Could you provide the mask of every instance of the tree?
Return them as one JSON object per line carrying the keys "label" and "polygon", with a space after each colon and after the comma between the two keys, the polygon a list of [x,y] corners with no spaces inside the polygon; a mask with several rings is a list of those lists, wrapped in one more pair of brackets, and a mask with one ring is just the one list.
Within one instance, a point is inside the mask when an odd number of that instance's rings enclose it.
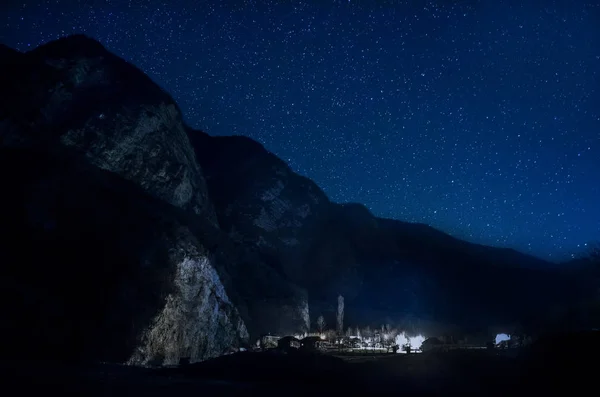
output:
{"label": "tree", "polygon": [[343,333],[343,328],[344,308],[344,299],[342,295],[339,295],[338,298],[337,317],[336,315],[337,323],[337,329],[338,335],[342,335]]}
{"label": "tree", "polygon": [[395,335],[392,334],[392,328],[390,324],[389,323],[382,327],[382,333],[383,345],[385,346],[389,346],[393,344],[394,339]]}
{"label": "tree", "polygon": [[317,319],[316,323],[319,333],[323,333],[324,329],[325,329],[326,325],[323,315],[320,315]]}

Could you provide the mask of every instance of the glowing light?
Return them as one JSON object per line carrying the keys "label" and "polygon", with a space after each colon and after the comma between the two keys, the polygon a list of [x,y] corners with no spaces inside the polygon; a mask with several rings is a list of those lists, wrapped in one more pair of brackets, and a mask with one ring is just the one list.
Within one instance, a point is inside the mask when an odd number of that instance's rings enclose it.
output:
{"label": "glowing light", "polygon": [[412,349],[420,349],[422,345],[426,338],[422,335],[417,335],[417,336],[410,338],[409,337]]}
{"label": "glowing light", "polygon": [[397,353],[407,353],[403,348],[405,346],[410,346],[412,351],[420,350],[423,342],[427,339],[423,335],[419,335],[412,337],[408,336],[404,333],[396,335],[395,342],[400,348]]}
{"label": "glowing light", "polygon": [[409,344],[409,340],[404,333],[400,333],[402,334],[398,334],[395,339],[395,343],[400,347],[399,352],[403,350],[401,348],[406,345]]}
{"label": "glowing light", "polygon": [[499,334],[497,334],[495,339],[495,343],[498,344],[504,341],[508,341],[511,339],[510,335],[503,333]]}

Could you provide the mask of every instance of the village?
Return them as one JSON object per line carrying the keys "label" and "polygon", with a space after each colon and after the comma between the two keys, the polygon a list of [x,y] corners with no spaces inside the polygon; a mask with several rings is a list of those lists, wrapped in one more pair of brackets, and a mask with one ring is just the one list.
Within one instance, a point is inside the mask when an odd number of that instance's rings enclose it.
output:
{"label": "village", "polygon": [[267,334],[260,337],[253,346],[253,350],[264,351],[275,349],[280,352],[289,353],[298,352],[320,352],[338,355],[375,355],[393,353],[409,354],[431,352],[447,352],[453,350],[467,350],[498,349],[503,350],[529,346],[532,342],[532,337],[525,335],[510,335],[506,333],[481,333],[469,335],[453,335],[447,333],[443,335],[427,336],[416,333],[411,334],[404,330],[393,327],[389,324],[383,325],[377,328],[365,327],[348,327],[344,332],[344,298],[339,295],[336,316],[336,329],[328,329],[324,318],[321,314],[317,319],[315,325],[315,332],[291,335],[277,335]]}
{"label": "village", "polygon": [[[355,335],[338,335],[335,331],[329,330],[322,333],[309,333],[302,335],[264,335],[255,342],[254,350],[261,351],[276,349],[281,352],[292,352],[296,351],[317,352],[336,354],[371,354],[394,353],[410,354],[430,352],[447,352],[453,350],[468,350],[497,349],[502,350],[528,346],[531,342],[531,337],[525,336],[513,336],[503,333],[490,340],[479,338],[475,340],[467,338],[457,339],[451,336],[438,336],[426,337],[422,335],[409,336],[404,332],[393,329],[387,330],[383,326],[381,330],[372,331],[371,336],[363,336],[359,333]],[[369,326],[364,333],[368,335]]]}

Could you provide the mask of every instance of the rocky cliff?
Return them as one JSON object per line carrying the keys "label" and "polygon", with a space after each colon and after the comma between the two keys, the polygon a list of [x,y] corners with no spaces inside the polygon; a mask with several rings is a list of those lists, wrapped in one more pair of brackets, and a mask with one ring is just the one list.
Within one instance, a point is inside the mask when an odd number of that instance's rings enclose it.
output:
{"label": "rocky cliff", "polygon": [[321,312],[331,325],[338,293],[346,297],[346,324],[361,325],[389,322],[417,324],[426,332],[425,322],[482,328],[499,324],[531,322],[549,301],[577,296],[573,279],[548,269],[550,264],[516,252],[472,244],[452,237],[427,226],[377,218],[360,204],[333,204],[314,182],[297,174],[260,144],[246,137],[213,137],[185,126],[174,100],[141,72],[87,37],[73,35],[23,54],[0,46],[0,83],[3,89],[0,105],[0,157],[3,182],[0,261],[6,286],[2,301],[4,354],[139,363],[176,363],[182,356],[198,360],[221,354],[266,332],[286,334],[306,331]]}
{"label": "rocky cliff", "polygon": [[232,239],[256,247],[265,257],[272,258],[273,265],[287,277],[301,284],[310,284],[310,272],[324,272],[324,268],[314,267],[308,258],[311,249],[317,242],[322,220],[329,216],[330,202],[321,189],[310,180],[296,174],[281,160],[267,151],[257,142],[245,137],[211,137],[200,131],[189,130],[189,135],[199,161],[203,169],[208,170],[206,175],[210,190],[210,196],[216,207],[223,230],[227,232]]}
{"label": "rocky cliff", "polygon": [[208,250],[196,237],[185,213],[145,193],[143,189],[114,174],[92,166],[82,157],[62,148],[45,146],[0,150],[0,169],[4,188],[0,251],[1,273],[3,282],[2,313],[3,355],[49,359],[98,360],[146,364],[150,362],[177,363],[181,356],[197,360],[222,354],[232,347],[245,343],[248,337],[245,325],[227,294]]}
{"label": "rocky cliff", "polygon": [[[0,147],[8,158],[24,160],[30,156],[39,170],[27,174],[22,167],[7,167],[15,184],[5,186],[24,197],[3,207],[7,211],[16,211],[22,215],[5,224],[6,228],[23,227],[24,232],[4,242],[3,252],[4,273],[18,284],[51,300],[56,293],[64,296],[56,307],[64,324],[62,336],[74,333],[108,352],[101,358],[139,363],[156,362],[161,356],[167,364],[186,356],[201,359],[217,355],[248,340],[248,331],[255,337],[265,332],[286,333],[306,331],[309,325],[307,292],[272,268],[268,260],[249,247],[232,240],[220,230],[204,177],[177,106],[171,98],[139,70],[107,51],[100,43],[83,36],[72,36],[45,45],[25,54],[1,46],[1,83],[4,90],[0,110]],[[127,343],[112,345],[123,330],[100,334],[70,317],[73,313],[61,306],[73,304],[100,323],[110,313],[108,321],[122,321],[132,315],[132,325],[127,327]],[[48,238],[55,242],[43,261],[26,256],[20,258],[12,249],[14,243],[25,244],[35,251],[44,252],[43,246],[37,249]],[[22,268],[36,269],[47,262],[64,263],[62,267],[38,274],[40,279],[18,272]],[[103,311],[94,310],[95,298],[91,290],[112,301]],[[37,343],[40,353],[57,346],[49,334]],[[15,318],[9,334],[17,338],[20,327],[31,328]],[[106,191],[128,183],[127,187],[97,197],[87,192]],[[97,280],[99,289],[89,288],[90,294],[79,295],[91,280]],[[175,224],[153,223],[154,219],[169,218],[177,213]],[[38,285],[45,279],[58,284],[40,291]],[[89,349],[85,342],[73,342],[71,349]],[[120,299],[135,290],[126,305]],[[97,270],[107,277],[88,278]],[[72,351],[69,356],[96,357]],[[152,203],[135,209],[135,201]],[[71,175],[69,167],[80,169],[76,175]],[[38,327],[46,320],[32,319]],[[103,285],[120,285],[105,291]],[[161,275],[157,281],[150,268]],[[77,261],[89,264],[79,269]],[[30,190],[39,185],[34,196]],[[13,293],[25,293],[19,287]],[[17,307],[9,311],[18,315]],[[42,317],[46,309],[39,308]],[[141,250],[139,241],[145,241]]]}
{"label": "rocky cliff", "polygon": [[99,43],[82,36],[71,37],[51,42],[25,54],[16,54],[10,50],[4,50],[8,55],[3,57],[2,137],[4,146],[18,146],[34,141],[38,142],[56,140],[84,155],[91,164],[108,171],[114,172],[139,185],[148,193],[160,199],[215,221],[214,211],[207,197],[205,182],[187,137],[179,110],[173,99],[139,70],[109,52]]}
{"label": "rocky cliff", "polygon": [[0,142],[3,188],[2,240],[0,247],[3,280],[8,284],[3,289],[3,355],[114,361],[176,363],[181,356],[197,360],[215,356],[248,341],[248,330],[225,286],[229,280],[223,264],[216,265],[215,243],[220,233],[202,174],[174,101],[143,73],[105,50],[100,44],[83,36],[72,36],[23,54],[1,47],[0,80],[3,90],[0,111]]}

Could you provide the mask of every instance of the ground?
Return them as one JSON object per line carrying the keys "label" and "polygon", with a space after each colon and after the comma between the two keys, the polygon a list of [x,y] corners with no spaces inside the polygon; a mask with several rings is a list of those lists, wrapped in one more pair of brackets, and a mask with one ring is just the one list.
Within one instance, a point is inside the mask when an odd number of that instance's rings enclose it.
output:
{"label": "ground", "polygon": [[485,351],[455,351],[446,353],[406,354],[389,354],[372,357],[366,356],[351,356],[342,358],[347,362],[351,364],[352,372],[363,378],[367,384],[370,391],[387,392],[396,388],[399,392],[439,393],[443,394],[448,392],[475,393],[484,395],[503,390],[509,391],[514,384],[517,376],[516,358],[505,352],[492,353]]}
{"label": "ground", "polygon": [[300,394],[320,395],[389,393],[408,395],[446,395],[450,394],[507,395],[530,393],[558,394],[560,390],[573,391],[585,385],[584,373],[579,373],[581,380],[572,370],[579,363],[571,361],[565,363],[565,370],[557,369],[562,377],[543,370],[523,352],[513,351],[490,352],[486,351],[457,351],[445,353],[357,355],[336,356],[315,354],[240,353],[180,368],[162,369],[146,369],[116,365],[68,366],[49,363],[3,364],[4,373],[10,373],[8,380],[24,392],[53,392],[62,395],[115,395],[174,396],[185,393],[199,393],[206,395]]}

